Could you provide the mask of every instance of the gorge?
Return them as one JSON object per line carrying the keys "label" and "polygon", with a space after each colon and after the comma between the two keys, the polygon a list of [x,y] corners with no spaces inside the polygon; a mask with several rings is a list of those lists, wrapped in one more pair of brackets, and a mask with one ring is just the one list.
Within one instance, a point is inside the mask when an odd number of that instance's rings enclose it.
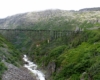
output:
{"label": "gorge", "polygon": [[[14,15],[6,18],[4,19],[0,19],[0,80],[52,80],[100,80],[100,11],[96,9],[91,10],[87,9],[78,11],[54,10],[49,10],[37,12],[32,12],[21,14]],[[41,71],[44,70],[43,72]]]}

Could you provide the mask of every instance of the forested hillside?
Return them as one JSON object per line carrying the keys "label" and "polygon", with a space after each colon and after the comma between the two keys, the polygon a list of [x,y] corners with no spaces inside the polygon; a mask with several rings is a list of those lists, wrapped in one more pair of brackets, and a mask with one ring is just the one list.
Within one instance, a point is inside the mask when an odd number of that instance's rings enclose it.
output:
{"label": "forested hillside", "polygon": [[54,41],[49,43],[45,42],[41,42],[39,47],[33,46],[31,52],[27,55],[30,55],[31,59],[36,62],[44,69],[47,71],[47,80],[99,80],[100,78],[100,46],[100,29],[96,30],[88,31],[86,31],[79,33],[77,33],[69,37],[64,38],[62,39],[60,38]]}

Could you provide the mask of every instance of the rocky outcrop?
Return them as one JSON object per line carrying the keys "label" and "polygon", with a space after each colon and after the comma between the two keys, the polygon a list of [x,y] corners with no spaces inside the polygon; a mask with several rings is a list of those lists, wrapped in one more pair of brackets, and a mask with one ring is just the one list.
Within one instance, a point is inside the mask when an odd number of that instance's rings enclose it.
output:
{"label": "rocky outcrop", "polygon": [[7,65],[8,70],[4,72],[3,77],[2,75],[2,80],[35,80],[37,79],[33,78],[34,75],[29,72],[26,68],[19,68],[11,64],[5,62],[6,67]]}
{"label": "rocky outcrop", "polygon": [[50,69],[50,72],[51,74],[55,72],[56,68],[56,66],[55,62],[50,62],[52,63],[49,63],[48,67],[47,67],[49,71]]}
{"label": "rocky outcrop", "polygon": [[46,80],[48,78],[50,78],[50,77],[56,70],[56,66],[55,62],[50,62],[47,67],[47,72],[48,72],[46,76]]}

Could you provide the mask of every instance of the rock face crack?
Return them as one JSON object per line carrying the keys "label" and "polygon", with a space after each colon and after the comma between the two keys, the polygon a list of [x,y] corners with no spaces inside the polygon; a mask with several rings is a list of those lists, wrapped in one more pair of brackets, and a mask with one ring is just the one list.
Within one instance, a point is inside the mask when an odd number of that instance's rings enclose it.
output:
{"label": "rock face crack", "polygon": [[27,69],[23,68],[19,68],[11,64],[5,62],[5,64],[8,68],[8,70],[4,72],[3,77],[2,75],[2,80],[35,80],[37,79],[33,78],[33,76]]}

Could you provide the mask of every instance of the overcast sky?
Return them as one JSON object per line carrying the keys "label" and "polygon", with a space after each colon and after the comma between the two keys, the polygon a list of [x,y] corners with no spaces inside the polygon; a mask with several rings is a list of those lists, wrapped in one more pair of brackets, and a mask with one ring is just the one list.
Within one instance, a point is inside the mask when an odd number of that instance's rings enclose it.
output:
{"label": "overcast sky", "polygon": [[2,18],[16,14],[21,13],[35,11],[39,11],[49,9],[55,9],[70,10],[78,10],[82,8],[93,7],[100,7],[100,0],[0,0],[0,18]]}

